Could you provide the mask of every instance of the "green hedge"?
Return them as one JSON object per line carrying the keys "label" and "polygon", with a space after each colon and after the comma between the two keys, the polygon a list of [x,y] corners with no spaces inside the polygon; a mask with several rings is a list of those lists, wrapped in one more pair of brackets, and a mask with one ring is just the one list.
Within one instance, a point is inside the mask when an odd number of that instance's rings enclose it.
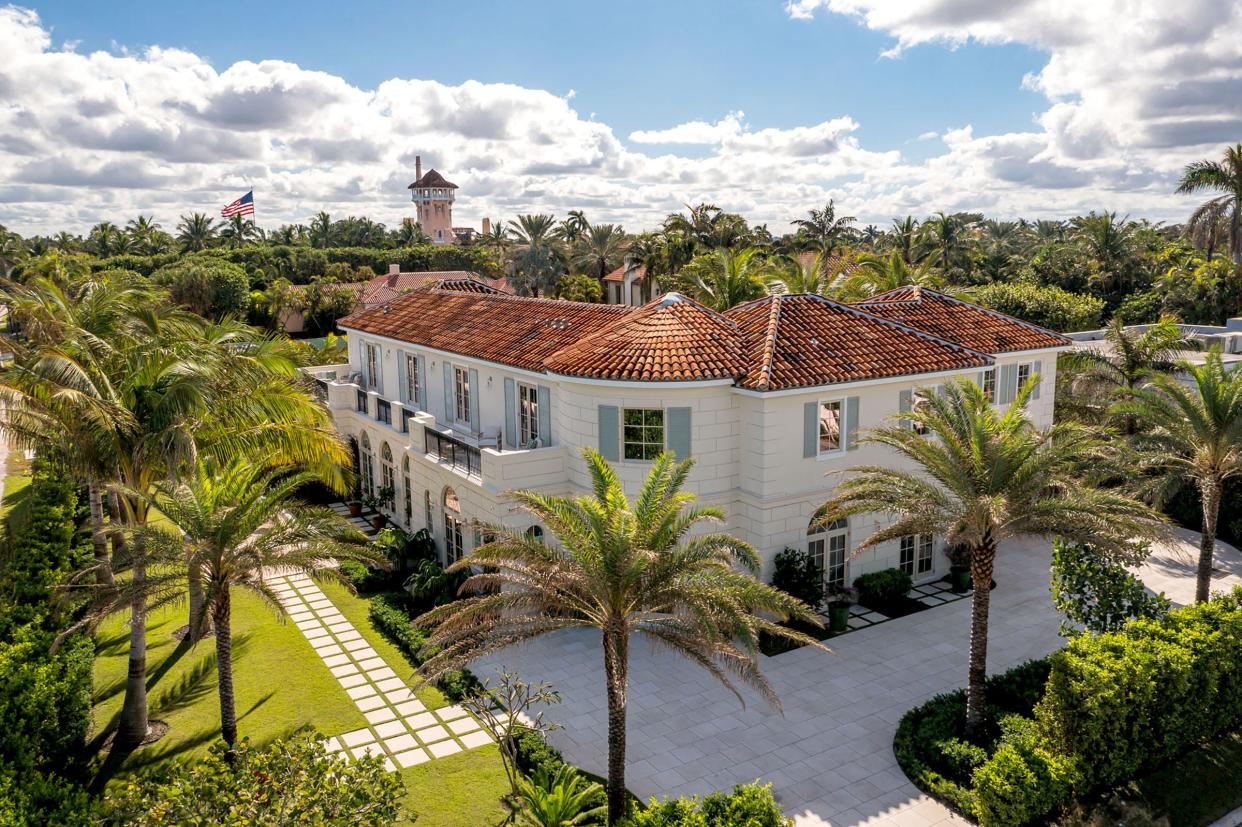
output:
{"label": "green hedge", "polygon": [[[375,628],[401,650],[409,663],[416,668],[435,652],[424,648],[427,640],[426,633],[414,627],[408,612],[408,597],[402,593],[384,593],[369,599],[370,618]],[[475,693],[481,688],[481,683],[468,669],[450,671],[439,678],[435,686],[451,701],[458,702]]]}
{"label": "green hedge", "polygon": [[770,785],[754,784],[736,785],[731,792],[715,792],[704,797],[680,798],[660,802],[653,799],[646,810],[634,809],[623,823],[625,827],[793,827],[793,819],[786,816],[772,794]]}
{"label": "green hedge", "polygon": [[1004,825],[1024,825],[1047,816],[1060,807],[1069,799],[1074,785],[1080,777],[1076,760],[1051,753],[1040,739],[1035,720],[1010,715],[1001,725],[1006,731],[990,759],[975,770],[971,778],[975,795],[973,811],[980,824],[989,827]]}
{"label": "green hedge", "polygon": [[1069,332],[1093,329],[1101,326],[1105,304],[1103,300],[1090,295],[1074,293],[1052,286],[1040,286],[1024,283],[998,283],[981,286],[976,295],[979,303],[984,306],[1056,331]]}
{"label": "green hedge", "polygon": [[911,575],[897,568],[889,568],[883,570],[862,575],[853,581],[853,586],[859,591],[859,602],[866,606],[880,611],[904,598],[913,586],[913,581]]}

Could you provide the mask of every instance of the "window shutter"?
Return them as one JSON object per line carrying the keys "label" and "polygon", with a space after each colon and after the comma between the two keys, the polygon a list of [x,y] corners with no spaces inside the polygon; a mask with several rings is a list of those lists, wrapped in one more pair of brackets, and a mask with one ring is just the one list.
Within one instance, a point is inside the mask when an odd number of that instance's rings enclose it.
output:
{"label": "window shutter", "polygon": [[984,378],[987,372],[986,370],[978,373],[975,378],[975,382],[978,387],[982,389],[985,385],[985,381]]}
{"label": "window shutter", "polygon": [[453,375],[453,370],[451,365],[447,360],[442,363],[443,369],[444,391],[444,413],[443,422],[450,423],[455,420],[455,413]]}
{"label": "window shutter", "polygon": [[620,434],[619,409],[615,406],[599,405],[598,410],[598,443],[599,453],[610,462],[619,462],[619,446]]}
{"label": "window shutter", "polygon": [[858,446],[857,436],[859,416],[859,397],[855,396],[851,396],[846,398],[845,435],[845,446],[847,451],[855,450]]}
{"label": "window shutter", "polygon": [[397,355],[399,388],[398,389],[398,398],[403,404],[412,401],[408,399],[408,383],[406,354],[398,351]]}
{"label": "window shutter", "polygon": [[820,404],[816,401],[804,403],[804,438],[803,455],[805,459],[817,456],[818,436],[818,408]]}
{"label": "window shutter", "polygon": [[505,441],[511,448],[518,449],[526,447],[518,444],[516,390],[516,384],[513,378],[506,377],[504,381],[505,415]]}
{"label": "window shutter", "polygon": [[428,410],[428,391],[425,356],[419,355],[416,360],[416,367],[420,397],[417,401],[419,409]]}
{"label": "window shutter", "polygon": [[479,395],[480,391],[478,373],[477,369],[470,369],[468,374],[469,378],[469,411],[470,427],[472,432],[479,433],[481,429],[480,423]]}
{"label": "window shutter", "polygon": [[1035,361],[1033,369],[1033,374],[1039,379],[1034,387],[1031,398],[1036,399],[1040,398],[1040,391],[1042,383],[1042,361]]}
{"label": "window shutter", "polygon": [[1013,401],[1015,395],[1015,391],[1017,378],[1016,365],[1010,364],[1000,366],[997,385],[997,404],[1007,404]]}
{"label": "window shutter", "polygon": [[687,407],[667,408],[667,448],[673,452],[678,460],[689,458],[691,454],[691,408]]}
{"label": "window shutter", "polygon": [[540,439],[543,446],[551,446],[553,442],[551,431],[551,415],[550,388],[546,386],[537,386],[538,408],[538,426]]}
{"label": "window shutter", "polygon": [[[909,413],[912,409],[912,391],[907,389],[900,391],[899,398],[899,411],[902,413]],[[902,428],[909,430],[912,429],[912,422],[908,419],[903,418],[900,423]]]}

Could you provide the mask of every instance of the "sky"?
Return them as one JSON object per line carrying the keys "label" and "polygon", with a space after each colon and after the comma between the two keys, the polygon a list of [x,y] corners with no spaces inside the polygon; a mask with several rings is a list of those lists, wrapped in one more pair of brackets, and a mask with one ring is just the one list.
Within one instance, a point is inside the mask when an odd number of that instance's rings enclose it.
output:
{"label": "sky", "polygon": [[589,3],[534,0],[528,2],[147,2],[65,2],[0,7],[0,223],[19,233],[85,231],[93,224],[151,214],[169,230],[189,211],[213,213],[252,187],[261,226],[306,222],[315,213],[365,215],[393,226],[412,212],[407,196],[416,154],[459,186],[453,223],[466,227],[523,213],[583,210],[591,220],[647,230],[685,203],[711,202],[784,233],[792,220],[833,198],[839,211],[882,226],[896,216],[971,209],[999,218],[1065,217],[1095,209],[1170,221],[1182,220],[1196,199],[1172,194],[1181,166],[1242,139],[1242,4],[1220,0],[743,0]]}

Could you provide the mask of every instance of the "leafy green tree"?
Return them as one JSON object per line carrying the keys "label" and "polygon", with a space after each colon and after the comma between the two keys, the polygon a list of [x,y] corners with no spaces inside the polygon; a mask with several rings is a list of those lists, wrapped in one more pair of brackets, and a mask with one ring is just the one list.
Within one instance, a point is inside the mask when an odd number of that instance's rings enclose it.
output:
{"label": "leafy green tree", "polygon": [[0,230],[0,276],[7,278],[18,264],[25,260],[27,253],[25,243],[19,235],[5,230]]}
{"label": "leafy green tree", "polygon": [[598,303],[603,301],[603,292],[600,281],[591,275],[570,275],[562,278],[557,286],[557,297],[571,301]]}
{"label": "leafy green tree", "polygon": [[[1067,619],[1061,623],[1060,633],[1066,637],[1077,634],[1080,628],[1096,633],[1118,631],[1132,618],[1141,617],[1160,619],[1168,613],[1172,603],[1163,595],[1150,595],[1141,581],[1120,564],[1086,544],[1058,541],[1053,544],[1051,587],[1054,605]],[[1146,550],[1137,550],[1131,558],[1146,556]]]}
{"label": "leafy green tree", "polygon": [[562,252],[555,235],[555,221],[551,214],[537,215],[521,215],[514,221],[510,221],[510,232],[517,241],[518,246],[511,263],[512,272],[511,277],[518,291],[523,294],[536,296],[554,292],[565,270]]}
{"label": "leafy green tree", "polygon": [[608,819],[614,825],[625,815],[626,704],[630,639],[636,633],[697,663],[736,694],[731,676],[754,688],[773,704],[779,704],[773,689],[757,666],[758,639],[761,632],[815,646],[819,643],[776,622],[790,618],[817,625],[816,616],[805,604],[755,579],[760,560],[752,547],[726,533],[691,533],[697,525],[724,519],[719,508],[693,506],[694,496],[682,490],[693,461],[676,462],[668,452],[658,457],[632,505],[613,469],[596,451],[583,451],[592,480],[592,495],[570,498],[529,491],[512,492],[518,508],[531,514],[556,537],[557,543],[545,543],[504,526],[486,527],[496,538],[448,568],[450,573],[483,567],[463,584],[461,599],[423,614],[414,623],[434,630],[427,643],[436,653],[423,664],[422,672],[432,679],[478,656],[565,628],[582,627],[600,630],[605,666],[609,728]]}
{"label": "leafy green tree", "polygon": [[798,229],[798,237],[806,244],[826,256],[832,256],[842,243],[853,238],[856,233],[852,225],[856,223],[856,218],[852,216],[837,216],[834,203],[831,199],[822,209],[810,209],[807,219],[796,219],[792,222]]}
{"label": "leafy green tree", "polygon": [[720,248],[697,256],[682,269],[682,275],[691,278],[696,288],[695,298],[715,310],[722,311],[764,295],[764,281],[772,276],[778,270],[761,248],[750,247],[737,251],[727,248]]}
{"label": "leafy green tree", "polygon": [[794,820],[784,815],[771,790],[770,785],[761,786],[757,783],[735,786],[731,792],[718,791],[702,798],[677,798],[658,802],[653,799],[646,809],[633,811],[625,823],[625,827],[793,827]]}
{"label": "leafy green tree", "polygon": [[855,554],[904,536],[930,534],[969,548],[973,589],[966,719],[968,735],[978,736],[986,720],[985,686],[991,585],[999,544],[1019,536],[1050,537],[1094,544],[1103,553],[1121,558],[1132,552],[1135,539],[1154,535],[1161,521],[1157,513],[1119,490],[1096,487],[1090,470],[1101,465],[1106,445],[1084,425],[1062,421],[1042,430],[1034,428],[1025,408],[1039,377],[1032,377],[1003,414],[974,382],[962,381],[945,385],[941,393],[929,395],[928,406],[899,415],[917,428],[898,423],[878,428],[863,439],[890,448],[908,467],[862,467],[853,469],[816,515],[821,523],[859,514],[884,514],[893,518],[857,544]]}
{"label": "leafy green tree", "polygon": [[855,259],[855,269],[841,280],[834,291],[842,300],[855,301],[904,286],[916,286],[938,289],[943,287],[942,278],[931,269],[930,263],[926,261],[914,266],[909,265],[898,251],[894,251],[885,256],[869,253],[861,253]]}
{"label": "leafy green tree", "polygon": [[1001,283],[997,282],[974,289],[974,296],[981,305],[1052,330],[1067,332],[1095,329],[1100,327],[1105,305],[1103,300],[1091,295],[1074,293],[1055,287],[1021,283]]}
{"label": "leafy green tree", "polygon": [[308,236],[311,246],[323,249],[332,246],[334,240],[332,236],[333,224],[329,214],[321,211],[312,218],[309,227]]}
{"label": "leafy green tree", "polygon": [[919,228],[921,242],[935,252],[937,267],[946,272],[961,264],[969,245],[968,233],[969,225],[959,214],[948,214],[942,211],[922,222]]}
{"label": "leafy green tree", "polygon": [[[1210,208],[1209,213],[1228,209],[1229,250],[1234,264],[1242,263],[1242,142],[1225,149],[1223,157],[1218,161],[1205,160],[1193,162],[1185,167],[1177,189],[1177,193],[1193,193],[1205,190],[1225,193],[1217,200],[1224,202]],[[1203,205],[1196,214],[1205,209]]]}
{"label": "leafy green tree", "polygon": [[235,214],[230,217],[225,225],[219,232],[219,236],[227,247],[234,249],[239,249],[252,242],[258,242],[263,240],[262,231],[257,227],[252,219],[248,220],[244,215]]}
{"label": "leafy green tree", "polygon": [[594,277],[599,280],[621,265],[628,245],[628,238],[620,225],[606,224],[588,226],[585,231],[571,247],[570,263],[578,271]]}
{"label": "leafy green tree", "polygon": [[227,261],[211,257],[188,257],[153,273],[152,279],[155,283],[168,286],[173,302],[201,316],[212,318],[242,315],[249,304],[249,279],[242,268]]}

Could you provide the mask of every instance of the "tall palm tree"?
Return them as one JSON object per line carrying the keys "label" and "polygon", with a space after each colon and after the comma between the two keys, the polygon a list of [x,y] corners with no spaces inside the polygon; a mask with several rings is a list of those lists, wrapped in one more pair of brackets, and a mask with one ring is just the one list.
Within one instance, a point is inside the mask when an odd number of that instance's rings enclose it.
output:
{"label": "tall palm tree", "polygon": [[1219,350],[1214,348],[1201,366],[1183,361],[1179,367],[1188,384],[1175,374],[1151,374],[1150,385],[1133,392],[1131,401],[1118,405],[1121,412],[1137,416],[1143,425],[1134,441],[1147,458],[1143,468],[1154,472],[1156,499],[1162,499],[1181,487],[1193,484],[1200,498],[1202,512],[1202,535],[1197,570],[1196,601],[1203,602],[1209,598],[1211,574],[1221,499],[1225,482],[1242,474],[1242,372],[1225,368]]}
{"label": "tall palm tree", "polygon": [[840,244],[854,235],[852,226],[857,220],[852,216],[837,216],[834,203],[831,199],[823,209],[811,209],[807,219],[795,219],[792,223],[799,228],[797,233],[813,246],[826,255],[832,255]]}
{"label": "tall palm tree", "polygon": [[842,301],[856,301],[904,286],[916,286],[940,289],[943,283],[938,274],[932,271],[929,260],[913,266],[906,262],[900,251],[895,250],[886,255],[862,253],[855,257],[855,267],[851,274],[835,285],[834,295]]}
{"label": "tall palm tree", "polygon": [[110,222],[102,222],[93,227],[88,236],[88,242],[98,256],[105,258],[125,252],[129,245],[130,240],[122,230]]}
{"label": "tall palm tree", "polygon": [[393,241],[400,247],[411,247],[430,243],[431,239],[423,230],[418,222],[407,220],[401,223],[393,233]]}
{"label": "tall palm tree", "polygon": [[1230,253],[1235,264],[1242,263],[1242,142],[1227,148],[1220,161],[1196,161],[1186,166],[1176,192],[1181,193],[1192,193],[1204,190],[1221,192],[1229,211],[1229,245]]}
{"label": "tall palm tree", "polygon": [[160,225],[151,217],[139,215],[126,224],[126,234],[133,240],[138,251],[144,254],[150,254],[154,252],[153,248],[156,237],[156,233],[160,231]]}
{"label": "tall palm tree", "polygon": [[960,260],[967,242],[967,226],[964,220],[956,214],[947,214],[942,211],[924,221],[919,227],[923,241],[938,253],[938,266],[943,270],[948,270]]}
{"label": "tall palm tree", "polygon": [[584,212],[580,210],[570,210],[566,217],[558,226],[556,230],[557,235],[567,244],[574,245],[583,240],[590,230],[592,226],[586,217]]}
{"label": "tall palm tree", "polygon": [[183,215],[178,226],[178,234],[177,239],[182,246],[183,251],[190,252],[202,251],[209,248],[216,238],[217,234],[216,222],[214,218],[202,213],[195,212],[187,216]]}
{"label": "tall palm tree", "polygon": [[588,227],[578,241],[571,248],[571,264],[581,272],[601,280],[610,272],[621,264],[628,245],[628,239],[621,226],[612,224],[599,224]]}
{"label": "tall palm tree", "polygon": [[827,256],[821,251],[794,256],[785,256],[775,261],[773,274],[767,281],[769,293],[809,294],[828,295],[835,280],[839,275],[844,262],[839,259]]}
{"label": "tall palm tree", "polygon": [[693,506],[694,496],[682,490],[693,463],[661,454],[631,505],[615,472],[598,453],[588,448],[583,452],[592,480],[592,495],[570,498],[529,491],[513,492],[515,503],[550,529],[559,542],[547,544],[504,526],[486,526],[497,538],[451,566],[450,571],[477,571],[462,586],[463,599],[434,609],[414,620],[417,625],[434,629],[427,643],[437,652],[421,668],[431,678],[479,656],[565,628],[589,628],[601,631],[608,703],[608,822],[615,825],[625,814],[626,704],[630,640],[635,633],[698,664],[741,698],[730,677],[739,679],[778,705],[774,690],[760,671],[756,657],[760,632],[814,645],[818,643],[775,622],[789,618],[817,624],[814,613],[800,601],[756,579],[760,560],[751,546],[725,533],[693,533],[695,527],[725,518],[718,508]]}
{"label": "tall palm tree", "polygon": [[907,216],[903,219],[893,219],[888,235],[892,248],[899,252],[906,263],[911,265],[916,259],[916,250],[919,234],[919,222],[911,216]]}
{"label": "tall palm tree", "polygon": [[0,230],[0,277],[8,278],[14,268],[25,260],[27,254],[26,247],[21,237],[15,233]]}
{"label": "tall palm tree", "polygon": [[697,299],[707,306],[722,312],[730,308],[764,295],[764,285],[777,271],[777,266],[768,259],[764,251],[756,247],[749,247],[738,251],[722,248],[697,256],[681,270],[693,278],[697,289]]}
{"label": "tall palm tree", "polygon": [[247,220],[245,216],[233,214],[219,233],[220,238],[224,240],[226,246],[238,249],[253,241],[258,241],[262,239],[262,232],[256,226],[253,220]]}
{"label": "tall palm tree", "polygon": [[[280,603],[264,580],[265,570],[278,567],[314,577],[336,577],[336,569],[324,566],[325,560],[357,560],[382,567],[387,560],[369,544],[368,538],[328,508],[304,506],[297,499],[297,490],[315,479],[311,475],[264,468],[247,458],[237,457],[223,464],[205,460],[184,482],[158,481],[148,499],[165,515],[172,530],[164,529],[167,544],[182,547],[182,556],[206,586],[201,617],[191,620],[201,626],[208,615],[214,628],[222,739],[232,749],[237,735],[233,682],[231,624],[231,590],[236,586],[252,590],[279,611]],[[168,584],[174,593],[184,580],[178,577]]]}
{"label": "tall palm tree", "polygon": [[332,246],[333,225],[330,215],[324,211],[320,211],[311,220],[308,233],[310,245],[317,248],[326,248]]}
{"label": "tall palm tree", "polygon": [[1137,268],[1135,262],[1137,224],[1129,220],[1128,216],[1118,218],[1116,213],[1106,211],[1098,213],[1092,211],[1089,215],[1077,217],[1071,221],[1072,240],[1097,264],[1098,272],[1093,278],[1104,285],[1104,289],[1122,294],[1131,289]]}
{"label": "tall palm tree", "polygon": [[517,288],[522,292],[536,296],[553,292],[564,270],[561,250],[554,235],[555,221],[551,214],[521,215],[515,220],[510,222],[510,231],[520,246],[512,261],[512,269]]}
{"label": "tall palm tree", "polygon": [[875,429],[864,439],[888,447],[914,468],[868,466],[852,469],[816,516],[823,523],[858,514],[889,514],[893,519],[860,542],[853,554],[908,535],[941,535],[948,544],[969,547],[973,591],[966,719],[968,735],[977,736],[985,722],[985,686],[990,592],[998,546],[1013,537],[1049,537],[1091,543],[1103,552],[1121,557],[1133,553],[1133,540],[1153,535],[1161,521],[1158,514],[1125,493],[1093,486],[1088,470],[1103,456],[1103,442],[1083,425],[1062,421],[1042,430],[1035,429],[1025,409],[1038,377],[1032,377],[1003,414],[973,381],[947,384],[939,394],[929,394],[927,406],[899,415],[917,428],[900,423]]}

